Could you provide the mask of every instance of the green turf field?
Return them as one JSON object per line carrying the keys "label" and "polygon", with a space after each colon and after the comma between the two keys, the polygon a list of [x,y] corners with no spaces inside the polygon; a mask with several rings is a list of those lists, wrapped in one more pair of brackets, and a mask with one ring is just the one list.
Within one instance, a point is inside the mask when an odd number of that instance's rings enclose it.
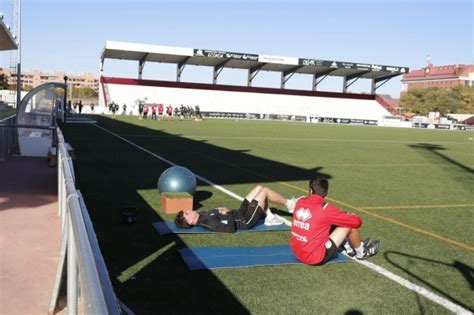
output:
{"label": "green turf field", "polygon": [[[243,197],[256,184],[266,185],[286,196],[299,196],[306,193],[308,180],[321,174],[330,178],[329,200],[342,209],[359,214],[363,219],[362,234],[382,241],[381,251],[369,261],[470,311],[474,311],[474,237],[472,226],[474,222],[474,145],[472,132],[404,129],[295,123],[222,120],[159,122],[121,116],[114,120],[98,116],[98,125],[162,157],[183,166]],[[119,298],[137,314],[175,313],[298,314],[391,313],[395,314],[450,313],[446,308],[364,266],[354,262],[315,267],[299,265],[245,268],[189,272],[176,251],[187,246],[239,246],[287,244],[290,232],[275,232],[239,234],[159,235],[152,227],[151,222],[173,218],[161,211],[160,199],[156,189],[158,177],[169,165],[95,126],[86,124],[68,124],[65,128],[66,139],[75,149],[75,167],[78,187],[84,195],[115,290]],[[238,207],[237,200],[198,180],[198,187],[194,202],[197,209],[206,209],[218,206]],[[131,225],[122,224],[120,208],[133,205],[139,210],[137,222]],[[278,210],[282,216],[287,215],[282,208]]]}

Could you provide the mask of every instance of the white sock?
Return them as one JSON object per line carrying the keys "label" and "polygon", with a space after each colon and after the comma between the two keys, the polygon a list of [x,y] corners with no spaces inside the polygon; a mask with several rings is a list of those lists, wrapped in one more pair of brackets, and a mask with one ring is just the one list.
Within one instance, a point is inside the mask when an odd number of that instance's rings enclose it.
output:
{"label": "white sock", "polygon": [[348,252],[353,252],[354,250],[351,245],[349,241],[346,239],[343,245],[347,253]]}
{"label": "white sock", "polygon": [[356,247],[355,250],[358,256],[362,256],[365,252],[365,249],[363,244],[362,241],[360,245],[357,249]]}

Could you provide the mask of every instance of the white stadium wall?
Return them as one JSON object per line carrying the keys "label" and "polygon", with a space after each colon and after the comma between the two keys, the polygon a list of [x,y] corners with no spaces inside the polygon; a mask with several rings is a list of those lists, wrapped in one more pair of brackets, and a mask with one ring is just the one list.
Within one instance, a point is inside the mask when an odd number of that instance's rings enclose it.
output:
{"label": "white stadium wall", "polygon": [[138,111],[138,100],[143,100],[147,103],[161,103],[166,106],[170,104],[174,107],[182,105],[194,107],[198,104],[202,113],[209,112],[268,114],[293,116],[345,118],[382,121],[383,117],[391,114],[375,100],[374,95],[344,94],[340,93],[320,92],[244,87],[162,81],[139,80],[115,78],[101,78],[102,86],[99,97],[99,105],[104,106],[106,98],[108,103],[114,102],[120,105],[127,104],[127,112],[132,111],[135,115]]}

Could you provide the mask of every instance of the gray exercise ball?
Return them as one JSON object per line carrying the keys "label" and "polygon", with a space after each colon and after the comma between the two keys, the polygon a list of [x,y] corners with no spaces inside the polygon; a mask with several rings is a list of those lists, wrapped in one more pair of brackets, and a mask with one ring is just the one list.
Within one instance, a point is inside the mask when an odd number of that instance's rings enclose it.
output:
{"label": "gray exercise ball", "polygon": [[158,180],[158,191],[161,193],[173,193],[186,192],[194,196],[196,189],[196,179],[194,174],[188,169],[184,167],[178,166],[174,166],[165,170],[160,176]]}

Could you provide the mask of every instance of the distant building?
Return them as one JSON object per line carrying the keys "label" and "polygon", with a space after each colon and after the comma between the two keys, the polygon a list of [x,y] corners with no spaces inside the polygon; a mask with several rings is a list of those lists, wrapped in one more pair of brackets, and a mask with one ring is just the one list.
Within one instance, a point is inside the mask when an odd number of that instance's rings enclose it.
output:
{"label": "distant building", "polygon": [[402,92],[406,92],[411,89],[416,88],[426,88],[437,87],[443,89],[450,90],[455,87],[461,85],[474,86],[474,65],[456,65],[434,66],[430,63],[425,67],[421,69],[411,71],[407,74],[403,75],[402,81]]}
{"label": "distant building", "polygon": [[[22,89],[25,89],[25,87],[31,87],[33,88],[42,84],[52,82],[64,82],[64,76],[67,75],[68,79],[68,85],[81,88],[88,87],[92,89],[98,94],[99,88],[99,80],[90,73],[86,73],[82,75],[75,75],[65,74],[64,72],[44,73],[39,70],[34,70],[30,72],[22,72],[21,77],[22,85]],[[11,73],[9,69],[5,68],[0,68],[0,75],[3,74],[8,78],[8,82],[10,89],[14,89],[16,86],[16,73]]]}

